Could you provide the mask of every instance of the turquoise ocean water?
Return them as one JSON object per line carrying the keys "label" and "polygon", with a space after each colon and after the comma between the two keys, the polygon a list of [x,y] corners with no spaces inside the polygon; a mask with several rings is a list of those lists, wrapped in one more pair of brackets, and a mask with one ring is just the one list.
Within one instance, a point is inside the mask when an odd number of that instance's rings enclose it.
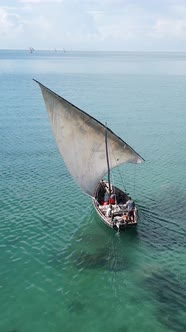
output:
{"label": "turquoise ocean water", "polygon": [[[186,53],[58,52],[35,51],[31,54],[27,51],[2,51],[0,53],[0,173],[1,177],[0,226],[0,332],[69,332],[73,331],[92,332],[182,332],[186,331],[186,153]],[[102,122],[107,122],[108,126],[133,147],[146,161],[142,166],[125,165],[120,168],[125,186],[138,205],[140,217],[137,230],[119,234],[102,224],[95,212],[89,198],[82,193],[68,173],[57,149],[39,88],[32,78],[36,79]],[[113,175],[114,183],[122,187],[122,182],[116,169]]]}

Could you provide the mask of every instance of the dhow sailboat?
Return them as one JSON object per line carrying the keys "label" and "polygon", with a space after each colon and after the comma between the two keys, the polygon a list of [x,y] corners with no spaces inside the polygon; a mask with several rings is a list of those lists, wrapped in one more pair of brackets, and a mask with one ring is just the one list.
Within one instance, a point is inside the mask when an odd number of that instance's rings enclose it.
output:
{"label": "dhow sailboat", "polygon": [[[124,163],[140,164],[145,160],[119,137],[106,126],[85,112],[63,98],[39,82],[34,80],[40,86],[48,115],[58,148],[69,172],[81,189],[92,198],[93,204],[102,221],[108,226],[116,230],[120,230],[136,226],[138,222],[138,210],[133,201],[126,192],[114,186],[110,180],[110,173],[111,169]],[[102,180],[107,173],[107,180]]]}

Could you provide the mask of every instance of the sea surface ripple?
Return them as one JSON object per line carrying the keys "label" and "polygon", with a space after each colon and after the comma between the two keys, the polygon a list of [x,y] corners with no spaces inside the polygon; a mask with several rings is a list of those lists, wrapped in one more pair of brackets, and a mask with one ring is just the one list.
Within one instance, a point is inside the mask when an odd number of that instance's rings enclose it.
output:
{"label": "sea surface ripple", "polygon": [[[185,145],[186,147],[185,114],[186,97],[185,93],[186,81],[186,53],[78,52],[62,52],[36,51],[31,54],[26,51],[5,51],[0,51],[1,101],[0,115],[1,151],[0,172],[1,176],[0,225],[0,293],[1,297],[0,308],[1,315],[0,332],[46,332],[57,331],[122,332],[186,332],[186,206]],[[126,190],[132,195],[139,209],[139,225],[135,230],[119,233],[107,228],[100,220],[93,208],[90,198],[84,195],[70,176],[61,158],[54,139],[40,91],[32,78],[35,78],[99,120],[105,123],[140,154],[146,160],[142,166],[124,165],[112,171],[112,181],[119,186],[125,185]]]}

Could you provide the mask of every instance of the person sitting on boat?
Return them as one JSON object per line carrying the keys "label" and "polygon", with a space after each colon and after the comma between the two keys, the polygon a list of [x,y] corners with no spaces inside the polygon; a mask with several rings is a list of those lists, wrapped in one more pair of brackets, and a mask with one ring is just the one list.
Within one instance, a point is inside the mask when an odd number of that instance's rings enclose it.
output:
{"label": "person sitting on boat", "polygon": [[112,204],[117,204],[117,198],[116,194],[112,191],[110,196],[109,203]]}
{"label": "person sitting on boat", "polygon": [[107,183],[102,179],[100,182],[101,185],[104,190],[104,192],[109,192],[109,189]]}
{"label": "person sitting on boat", "polygon": [[128,222],[128,213],[125,212],[122,217],[123,222],[126,223]]}
{"label": "person sitting on boat", "polygon": [[112,215],[112,205],[110,204],[107,209],[106,212],[106,214],[105,214],[107,218],[111,217]]}
{"label": "person sitting on boat", "polygon": [[107,185],[104,180],[101,180],[100,183],[101,183],[101,187],[103,191],[102,190],[103,200],[102,205],[107,205],[109,204],[109,200],[110,196],[109,189]]}
{"label": "person sitting on boat", "polygon": [[101,186],[104,188],[107,186],[104,180],[102,178],[100,181]]}
{"label": "person sitting on boat", "polygon": [[109,192],[107,190],[104,195],[104,202],[108,204],[110,196]]}
{"label": "person sitting on boat", "polygon": [[128,215],[129,221],[134,221],[134,212],[135,204],[133,200],[132,200],[130,196],[129,198],[125,205],[127,207],[128,211]]}

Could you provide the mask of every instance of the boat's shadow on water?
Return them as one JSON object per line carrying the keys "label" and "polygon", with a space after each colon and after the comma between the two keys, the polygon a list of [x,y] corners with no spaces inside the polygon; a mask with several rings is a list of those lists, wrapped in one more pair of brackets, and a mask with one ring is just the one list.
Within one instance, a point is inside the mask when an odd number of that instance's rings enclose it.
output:
{"label": "boat's shadow on water", "polygon": [[135,266],[135,258],[133,255],[139,242],[137,227],[126,231],[119,232],[112,229],[106,226],[102,221],[93,209],[90,220],[91,228],[87,229],[87,231],[82,233],[80,237],[84,244],[84,249],[77,251],[74,257],[74,264],[80,266],[84,269],[100,269],[108,271],[118,272],[130,270]]}
{"label": "boat's shadow on water", "polygon": [[[158,251],[169,250],[177,247],[179,242],[183,246],[185,246],[185,237],[186,233],[184,229],[176,224],[173,220],[169,223],[164,205],[161,202],[161,196],[159,200],[148,199],[147,201],[148,205],[138,204],[140,217],[139,220],[139,225],[135,228],[129,230],[118,232],[106,226],[101,220],[93,208],[87,215],[85,215],[80,227],[77,230],[71,243],[68,248],[64,250],[59,248],[51,254],[50,264],[57,269],[61,269],[64,265],[64,262],[67,266],[71,265],[79,270],[90,269],[99,269],[117,272],[134,268],[136,259],[135,254],[140,249],[143,247],[147,249],[149,247]],[[170,216],[175,210],[175,205],[170,204],[169,208]],[[182,218],[186,211],[182,211]],[[177,215],[179,219],[179,213]]]}
{"label": "boat's shadow on water", "polygon": [[98,269],[108,271],[118,272],[132,269],[135,265],[135,258],[133,254],[135,251],[139,241],[138,232],[136,228],[123,232],[118,232],[105,226],[93,208],[89,221],[86,217],[84,225],[79,228],[70,246],[65,250],[56,250],[50,259],[50,265],[60,270],[64,266],[71,266],[79,271]]}

